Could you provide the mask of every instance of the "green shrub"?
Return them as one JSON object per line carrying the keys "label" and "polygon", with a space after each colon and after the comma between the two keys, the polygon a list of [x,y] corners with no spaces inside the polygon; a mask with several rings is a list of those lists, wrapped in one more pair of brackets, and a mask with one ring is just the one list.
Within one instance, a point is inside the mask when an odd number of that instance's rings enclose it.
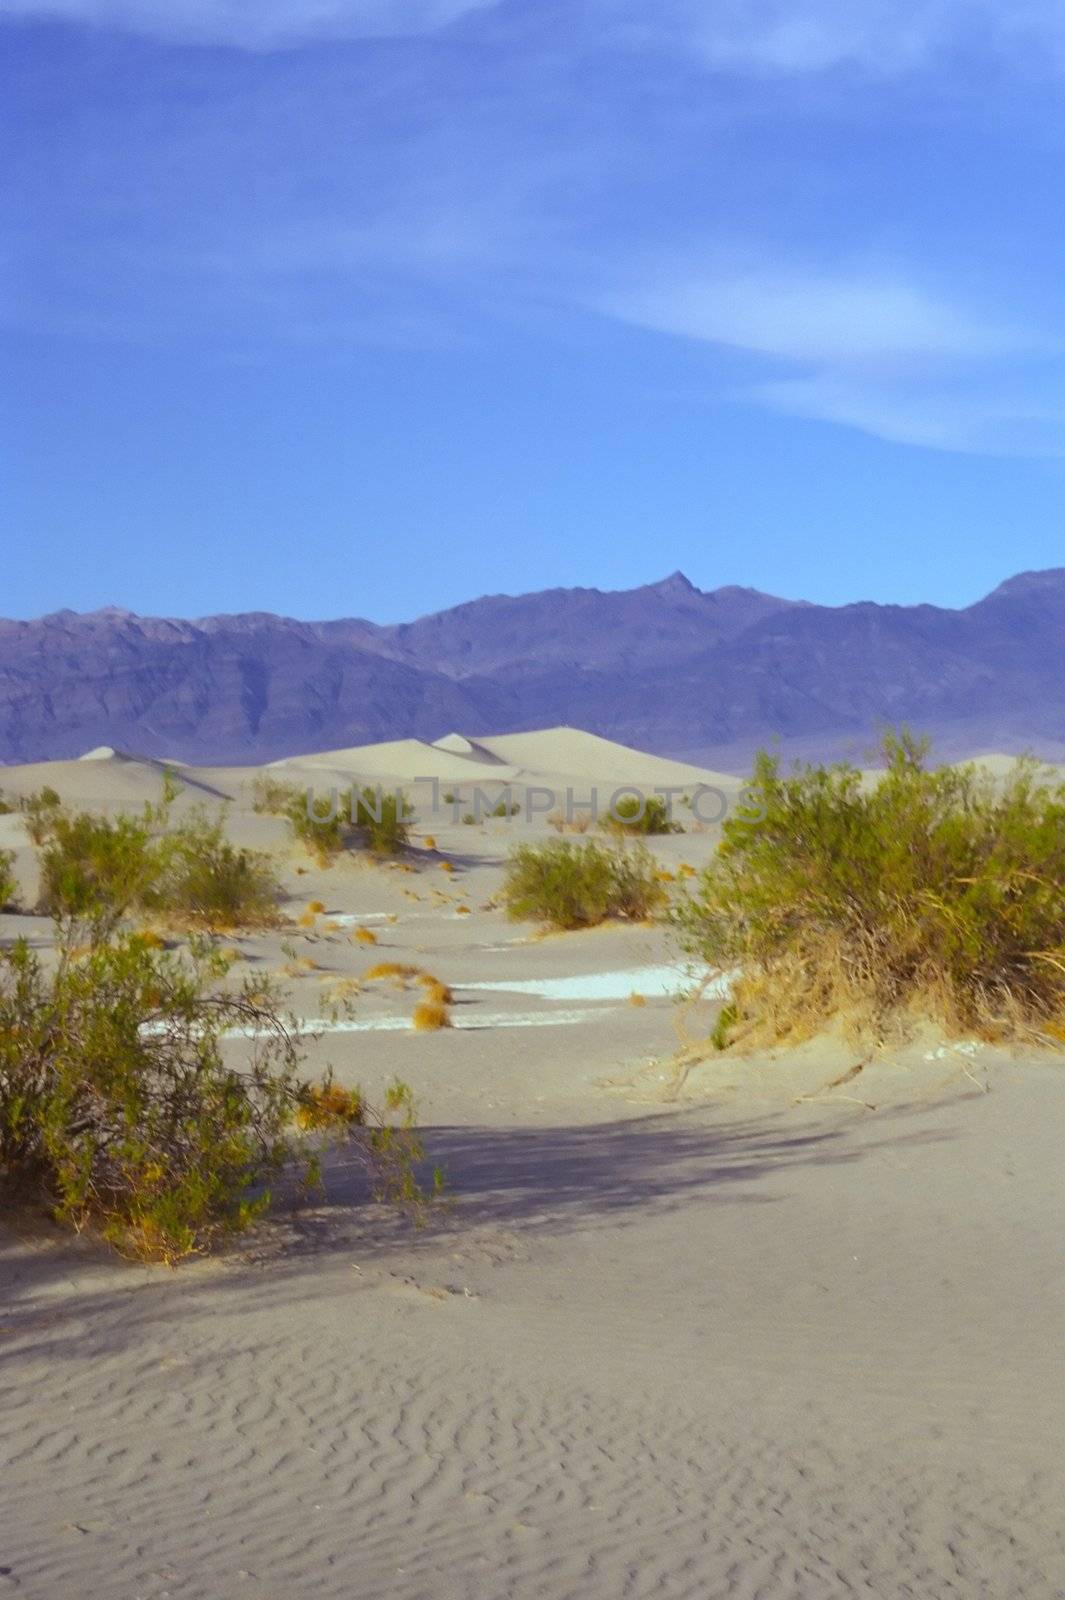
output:
{"label": "green shrub", "polygon": [[300,791],[291,783],[274,777],[266,773],[259,773],[254,780],[251,788],[252,806],[254,813],[281,816],[286,816],[294,800],[300,799]]}
{"label": "green shrub", "polygon": [[39,790],[23,798],[20,803],[20,808],[26,819],[26,828],[32,842],[36,845],[41,845],[47,835],[51,821],[62,805],[60,795],[48,785]]}
{"label": "green shrub", "polygon": [[517,846],[507,865],[502,897],[511,918],[540,920],[556,928],[570,929],[595,925],[610,917],[641,919],[650,915],[664,903],[666,893],[656,878],[654,860],[641,844],[625,851],[607,848],[591,840],[579,845],[559,838],[542,844]]}
{"label": "green shrub", "polygon": [[99,930],[114,928],[131,906],[140,905],[161,876],[162,864],[154,826],[157,814],[149,807],[139,816],[122,815],[114,819],[83,813],[70,814],[54,806],[41,813],[37,834],[40,844],[40,911],[66,922],[78,922]]}
{"label": "green shrub", "polygon": [[647,796],[642,798],[632,795],[619,800],[603,820],[602,826],[610,832],[648,836],[684,832],[681,824],[672,820],[665,800],[658,796]]}
{"label": "green shrub", "polygon": [[410,822],[413,816],[413,808],[404,794],[392,792],[386,792],[366,786],[352,794],[350,814],[353,826],[361,830],[366,846],[376,854],[395,854],[408,845]]}
{"label": "green shrub", "polygon": [[276,922],[277,882],[264,855],[234,848],[225,838],[222,821],[198,811],[169,834],[169,797],[159,805],[145,807],[141,814],[110,818],[49,807],[41,814],[41,909],[66,924],[82,924],[98,936],[115,928],[132,909],[178,918],[209,929]]}
{"label": "green shrub", "polygon": [[0,851],[0,910],[4,909],[14,900],[17,887],[13,873],[14,857],[13,853],[6,851]]}
{"label": "green shrub", "polygon": [[350,790],[338,795],[334,791],[326,805],[309,790],[293,790],[286,803],[284,813],[294,838],[300,842],[322,867],[327,866],[348,847],[350,833]]}
{"label": "green shrub", "polygon": [[174,835],[158,842],[159,877],[142,898],[144,908],[185,919],[207,929],[276,925],[280,887],[269,861],[261,853],[235,847],[226,838],[222,821],[197,811]]}
{"label": "green shrub", "polygon": [[408,844],[413,808],[404,795],[365,786],[330,794],[328,804],[302,791],[290,795],[285,812],[294,835],[324,867],[352,844],[354,833],[362,845],[376,854],[396,854]]}
{"label": "green shrub", "polygon": [[925,767],[926,746],[905,734],[884,740],[886,770],[869,784],[851,766],[805,767],[783,778],[773,757],[759,755],[745,805],[725,823],[718,854],[676,916],[686,947],[717,969],[742,969],[732,993],[736,1010],[727,1027],[732,1039],[802,1037],[838,1016],[875,1035],[915,1014],[929,1015],[949,1031],[1065,1040],[1065,787],[1029,761],[1019,761],[1003,783],[974,768]]}
{"label": "green shrub", "polygon": [[[351,1139],[381,1195],[416,1202],[421,1199],[414,1171],[422,1152],[413,1127],[410,1092],[400,1085],[388,1093],[385,1118],[372,1113],[358,1093],[301,1081],[296,1034],[260,978],[233,992],[219,987],[226,961],[203,947],[170,957],[136,935],[98,935],[86,952],[73,948],[59,928],[58,964],[47,969],[24,941],[0,953],[0,1180],[9,1194],[44,1198],[58,1219],[77,1228],[92,1224],[128,1255],[173,1261],[248,1225],[265,1211],[271,1197],[263,1182],[288,1162],[296,1162],[308,1182],[318,1177],[318,1153],[306,1134],[325,1130]],[[233,1029],[244,1036],[240,1066],[223,1049],[223,1037]]]}
{"label": "green shrub", "polygon": [[14,808],[3,798],[2,792],[0,792],[0,815],[7,815],[12,813]]}

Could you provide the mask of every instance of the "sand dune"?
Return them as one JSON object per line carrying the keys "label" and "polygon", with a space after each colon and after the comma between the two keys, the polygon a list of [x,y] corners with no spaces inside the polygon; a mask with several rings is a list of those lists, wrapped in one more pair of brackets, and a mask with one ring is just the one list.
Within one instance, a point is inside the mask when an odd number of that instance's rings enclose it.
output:
{"label": "sand dune", "polygon": [[288,758],[271,764],[271,769],[295,770],[324,768],[334,772],[411,782],[418,776],[469,784],[490,782],[551,783],[564,788],[567,783],[582,781],[605,785],[676,786],[686,790],[700,784],[713,785],[733,794],[739,786],[738,778],[641,752],[578,729],[562,727],[521,734],[469,738],[453,733],[434,743],[408,739]]}
{"label": "sand dune", "polygon": [[[250,812],[251,768],[182,769],[184,806],[224,795],[233,839],[272,848],[293,918],[313,899],[327,908],[310,926],[233,938],[240,970],[286,977],[300,1031],[326,1019],[333,985],[358,984],[351,1029],[303,1039],[308,1065],[377,1096],[396,1075],[412,1085],[432,1160],[448,1168],[454,1203],[419,1233],[372,1204],[358,1170],[331,1156],[325,1199],[282,1195],[276,1218],[227,1255],[170,1272],[134,1266],[10,1209],[0,1230],[0,1593],[32,1600],[440,1600],[844,1600],[1055,1600],[1063,1594],[1063,1222],[1060,1148],[1065,1086],[1062,1064],[924,1041],[826,1093],[853,1059],[827,1043],[783,1059],[713,1062],[681,1075],[672,1060],[682,1026],[705,1035],[722,994],[683,1011],[678,953],[662,928],[617,926],[542,938],[492,905],[511,840],[549,836],[546,823],[494,820],[478,827],[423,815],[405,861],[320,868],[295,852],[279,820]],[[293,778],[437,776],[466,786],[498,770],[579,783],[697,783],[699,772],[566,729],[433,746],[407,740],[283,764]],[[114,755],[3,772],[9,796],[51,783],[71,804],[112,808],[158,797],[158,765]],[[412,988],[366,976],[380,959],[430,970],[454,988],[456,1028],[434,1035],[411,1031]],[[651,840],[663,868],[705,864],[716,844],[714,828]],[[4,915],[0,937],[49,938],[43,918]],[[0,818],[26,872],[34,860],[18,815]]]}

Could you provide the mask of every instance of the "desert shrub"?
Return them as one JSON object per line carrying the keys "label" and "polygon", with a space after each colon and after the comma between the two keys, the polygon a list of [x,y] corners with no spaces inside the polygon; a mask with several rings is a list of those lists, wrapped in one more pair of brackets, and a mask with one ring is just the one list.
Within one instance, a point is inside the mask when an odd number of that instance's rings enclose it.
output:
{"label": "desert shrub", "polygon": [[[369,1165],[376,1192],[410,1201],[420,1197],[414,1168],[422,1152],[414,1128],[409,1090],[396,1085],[379,1118],[355,1092],[302,1082],[297,1036],[262,978],[235,991],[218,987],[226,966],[204,945],[173,955],[154,949],[135,934],[98,934],[87,949],[77,954],[58,925],[58,963],[47,968],[24,940],[0,954],[0,1180],[9,1194],[45,1199],[58,1219],[77,1228],[92,1225],[126,1254],[172,1262],[252,1223],[270,1204],[265,1180],[293,1161],[308,1182],[318,1177],[318,1146],[301,1137],[299,1128],[342,1134]],[[242,1065],[235,1065],[224,1052],[223,1039],[233,1029],[248,1039]]]}
{"label": "desert shrub", "polygon": [[10,852],[0,850],[0,911],[12,903],[15,897],[17,887],[13,873],[14,855]]}
{"label": "desert shrub", "polygon": [[665,901],[665,892],[655,878],[654,860],[642,844],[623,850],[607,848],[592,840],[578,845],[561,839],[541,844],[518,845],[507,864],[502,897],[511,918],[539,920],[557,928],[570,929],[598,924],[610,917],[641,919],[653,914]]}
{"label": "desert shrub", "polygon": [[4,799],[2,791],[0,791],[0,815],[7,815],[12,813],[14,809],[11,804]]}
{"label": "desert shrub", "polygon": [[266,773],[259,773],[254,780],[251,789],[252,808],[255,813],[280,816],[286,816],[293,802],[302,798],[301,794],[295,785]]}
{"label": "desert shrub", "polygon": [[284,811],[293,834],[324,867],[352,844],[356,834],[363,847],[378,855],[395,855],[408,844],[413,807],[401,793],[387,793],[370,785],[331,795],[328,802],[300,791],[291,795]]}
{"label": "desert shrub", "polygon": [[1020,761],[1000,784],[973,766],[928,768],[925,745],[904,734],[884,740],[885,771],[868,785],[851,766],[803,767],[785,778],[771,756],[759,755],[745,805],[726,821],[717,855],[676,915],[687,948],[718,969],[742,969],[716,1043],[801,1036],[840,1016],[876,1036],[918,1014],[932,1017],[950,1032],[1055,1037],[1065,1015],[1065,787],[1029,761]]}
{"label": "desert shrub", "polygon": [[672,820],[665,800],[658,796],[646,796],[642,798],[632,795],[619,800],[602,822],[602,826],[610,832],[649,836],[684,832],[681,824]]}
{"label": "desert shrub", "polygon": [[115,927],[131,907],[145,905],[163,873],[164,865],[156,829],[159,814],[149,807],[139,815],[121,815],[113,819],[85,812],[69,813],[57,806],[41,811],[36,836],[40,845],[40,910],[65,922],[85,924],[101,932]]}
{"label": "desert shrub", "polygon": [[488,813],[491,818],[507,818],[520,813],[521,807],[519,801],[509,801],[502,797]]}
{"label": "desert shrub", "polygon": [[133,909],[176,918],[210,929],[276,922],[278,886],[265,856],[236,848],[225,839],[223,822],[197,811],[178,828],[168,833],[169,799],[166,795],[159,806],[146,806],[140,814],[111,818],[49,806],[40,816],[41,910],[65,922],[85,924],[100,933],[113,928]]}
{"label": "desert shrub", "polygon": [[52,819],[62,804],[59,794],[50,785],[23,798],[20,803],[20,809],[25,817],[27,831],[32,842],[39,847],[44,842]]}
{"label": "desert shrub", "polygon": [[473,812],[468,812],[463,815],[461,820],[463,825],[470,826],[477,825],[478,819]]}
{"label": "desert shrub", "polygon": [[357,792],[353,791],[351,803],[351,817],[353,825],[361,830],[366,846],[376,854],[396,854],[408,844],[410,820],[413,816],[413,808],[405,795],[398,793],[387,793],[365,786]]}
{"label": "desert shrub", "polygon": [[262,853],[238,848],[226,839],[222,820],[198,811],[171,836],[158,841],[159,875],[142,899],[145,906],[213,931],[240,926],[269,926],[277,923],[280,888],[270,863]]}
{"label": "desert shrub", "polygon": [[333,794],[326,803],[308,791],[292,789],[282,811],[293,837],[304,846],[320,867],[326,867],[347,848],[350,836],[350,790],[338,796]]}

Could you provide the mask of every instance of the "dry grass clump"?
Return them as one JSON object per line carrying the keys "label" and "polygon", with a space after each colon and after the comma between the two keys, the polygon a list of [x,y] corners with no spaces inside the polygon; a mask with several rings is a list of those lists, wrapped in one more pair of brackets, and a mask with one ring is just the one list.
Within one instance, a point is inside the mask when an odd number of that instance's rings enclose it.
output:
{"label": "dry grass clump", "polygon": [[426,999],[415,1006],[412,1016],[412,1026],[415,1031],[436,1031],[452,1026],[448,1005],[434,999]]}
{"label": "dry grass clump", "polygon": [[851,766],[804,767],[783,778],[773,757],[759,756],[745,806],[725,823],[717,857],[704,872],[695,893],[676,913],[686,947],[718,970],[742,970],[716,1029],[717,1046],[804,1038],[836,1019],[875,1039],[906,1028],[923,1015],[950,1034],[1060,1042],[1065,1010],[1065,787],[1031,761],[1020,761],[1000,784],[974,767],[926,767],[926,745],[903,733],[884,739],[886,769],[870,787]]}
{"label": "dry grass clump", "polygon": [[571,833],[582,835],[586,833],[592,825],[593,817],[589,811],[578,811],[574,809],[573,814],[569,817],[563,809],[557,809],[548,815],[547,822],[558,833]]}
{"label": "dry grass clump", "polygon": [[422,841],[425,849],[431,851],[435,851],[436,847],[436,840],[434,836],[430,835],[426,835]]}
{"label": "dry grass clump", "polygon": [[362,975],[365,981],[371,981],[389,978],[407,979],[422,976],[421,969],[414,965],[392,961],[378,962]]}
{"label": "dry grass clump", "polygon": [[451,988],[444,982],[431,974],[423,972],[418,975],[418,982],[425,990],[427,999],[443,1005],[449,1005],[453,1003],[454,997]]}
{"label": "dry grass clump", "polygon": [[646,997],[641,993],[634,991],[630,993],[628,1002],[630,1006],[638,1008],[646,1005]]}
{"label": "dry grass clump", "polygon": [[455,865],[449,860],[445,860],[440,863],[441,870],[450,874],[455,872]]}
{"label": "dry grass clump", "polygon": [[363,927],[358,927],[351,936],[353,942],[355,942],[370,946],[378,944],[378,939],[376,934],[373,930]]}
{"label": "dry grass clump", "polygon": [[538,845],[526,844],[516,848],[508,863],[501,897],[511,918],[537,920],[559,929],[573,929],[595,925],[609,918],[644,920],[664,905],[667,893],[657,880],[654,859],[642,844],[614,850],[593,840],[578,845],[561,839]]}
{"label": "dry grass clump", "polygon": [[305,1130],[328,1128],[336,1123],[359,1124],[365,1119],[365,1105],[359,1089],[346,1089],[330,1079],[320,1084],[308,1085],[295,1114],[296,1125]]}

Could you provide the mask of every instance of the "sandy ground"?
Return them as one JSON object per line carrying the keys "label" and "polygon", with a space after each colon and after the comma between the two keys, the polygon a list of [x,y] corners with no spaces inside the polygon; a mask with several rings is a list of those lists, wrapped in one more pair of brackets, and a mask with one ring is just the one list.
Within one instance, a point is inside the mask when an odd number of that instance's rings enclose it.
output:
{"label": "sandy ground", "polygon": [[[367,982],[355,997],[351,1030],[307,1041],[310,1061],[374,1092],[398,1072],[413,1085],[432,1158],[447,1165],[454,1201],[419,1232],[368,1202],[357,1166],[332,1157],[325,1201],[289,1207],[227,1257],[167,1271],[133,1266],[16,1215],[0,1237],[0,1591],[41,1599],[441,1600],[569,1600],[875,1597],[1048,1600],[1065,1594],[1062,1177],[1063,1067],[925,1040],[827,1091],[851,1058],[829,1045],[779,1061],[710,1064],[679,1076],[670,1061],[685,1014],[670,990],[677,956],[660,930],[633,926],[544,938],[487,908],[516,825],[421,819],[407,867],[344,865],[322,873],[292,853],[274,819],[249,816],[240,802],[246,771],[189,774],[204,793],[234,794],[233,834],[277,851],[295,915],[313,898],[327,906],[312,928],[238,939],[243,970],[277,971],[294,962],[293,1006],[314,1019],[331,987],[385,958],[426,967],[456,988],[455,1029],[426,1036],[408,1029],[415,989]],[[156,792],[157,772],[106,760],[3,772],[8,795],[48,782],[83,804],[127,805]],[[657,842],[664,866],[707,859],[712,829]],[[575,742],[541,759],[535,775],[582,776]],[[34,872],[17,817],[0,818],[28,888]],[[49,937],[43,919],[0,918],[0,936]],[[498,741],[496,754],[532,783],[530,750]],[[375,932],[376,947],[352,943],[357,926]],[[712,1005],[684,1023],[706,1030]]]}

